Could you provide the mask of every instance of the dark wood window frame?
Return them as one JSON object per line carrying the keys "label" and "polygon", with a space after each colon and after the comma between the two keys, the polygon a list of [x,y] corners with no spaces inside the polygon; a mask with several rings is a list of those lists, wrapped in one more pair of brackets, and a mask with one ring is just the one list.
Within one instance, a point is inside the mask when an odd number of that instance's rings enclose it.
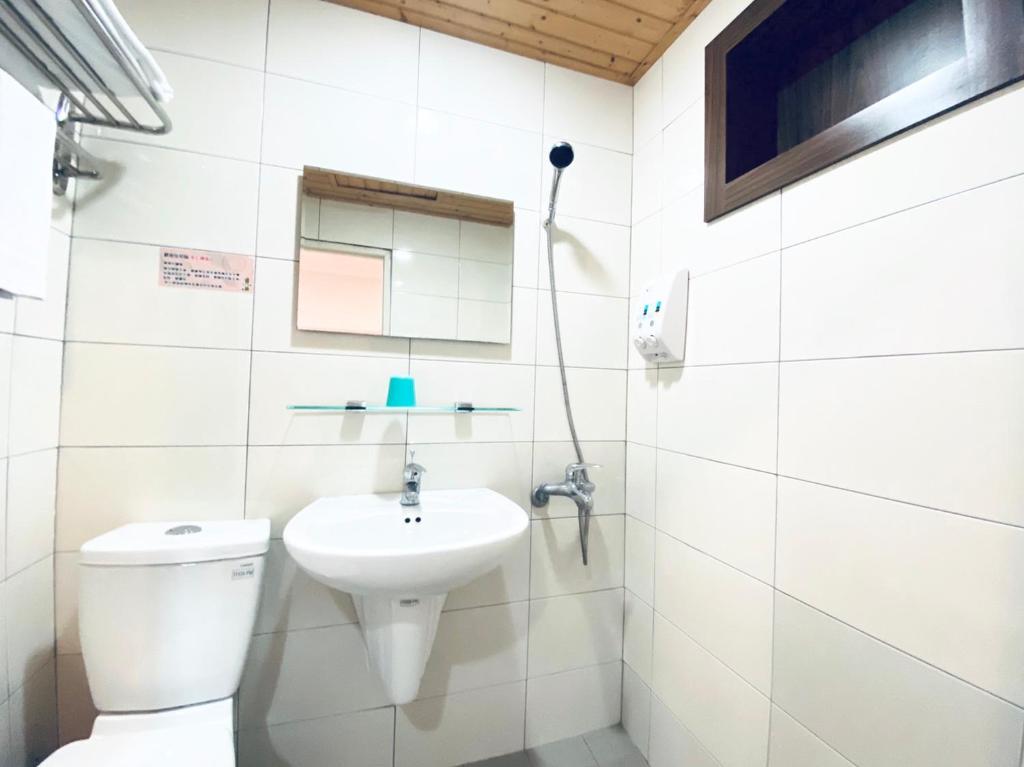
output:
{"label": "dark wood window frame", "polygon": [[1024,77],[1024,0],[962,0],[966,55],[958,61],[889,95],[733,179],[727,180],[727,54],[788,1],[786,0],[756,0],[706,47],[705,192],[705,221],[709,221],[745,205],[899,133]]}

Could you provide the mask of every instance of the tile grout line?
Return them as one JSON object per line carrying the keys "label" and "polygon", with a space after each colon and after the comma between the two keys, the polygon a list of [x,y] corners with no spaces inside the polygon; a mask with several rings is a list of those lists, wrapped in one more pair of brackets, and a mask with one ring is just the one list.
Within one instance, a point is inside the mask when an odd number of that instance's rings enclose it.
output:
{"label": "tile grout line", "polygon": [[610,660],[582,666],[575,666],[557,671],[537,675],[497,682],[492,682],[476,687],[469,687],[455,691],[447,691],[433,695],[418,697],[413,703],[434,700],[441,700],[456,696],[487,690],[492,690],[505,687],[510,687],[521,684],[525,687],[529,681],[548,679],[576,672],[604,668],[622,661]]}
{"label": "tile grout line", "polygon": [[[247,382],[245,445],[243,447],[244,451],[242,501],[242,518],[246,520],[248,513],[248,486],[249,452],[252,441],[252,392],[254,352],[256,304],[259,283],[254,280],[254,289],[252,293],[252,305],[250,309],[250,334],[248,354],[249,358]],[[269,53],[270,23],[272,1],[268,0],[267,7],[267,17],[264,34],[263,69],[264,74],[261,92],[260,127],[260,156],[262,156],[262,147],[265,129],[266,99],[266,70]],[[260,225],[260,207],[262,192],[263,169],[261,163],[258,163],[255,226],[253,246],[254,254],[258,249]],[[258,270],[258,261],[253,254],[254,266],[254,278]]]}
{"label": "tile grout line", "polygon": [[790,711],[780,705],[773,703],[772,707],[777,708],[801,727],[809,733],[829,750],[837,755],[851,767],[860,767],[836,747],[798,718]]}
{"label": "tile grout line", "polygon": [[[533,612],[534,574],[533,570],[534,518],[531,499],[531,509],[527,510],[529,521],[527,529],[529,537],[528,547],[527,588],[526,662],[525,666],[526,680],[524,684],[522,741],[524,752],[526,749],[529,719],[530,683],[530,643]],[[540,336],[542,305],[540,286],[541,255],[538,238],[533,238],[538,244],[538,255],[534,280],[538,287],[534,323],[531,419],[530,466],[530,489],[536,486],[537,395],[538,348]],[[543,178],[544,174],[543,131],[547,106],[547,84],[548,68],[546,64],[542,67],[541,108],[541,155],[537,161],[539,168],[540,187],[537,191],[538,208],[542,208]],[[542,227],[542,211],[538,217],[538,224]],[[543,258],[547,259],[546,240]],[[515,270],[514,255],[513,257],[513,274]]]}
{"label": "tile grout line", "polygon": [[[647,673],[649,684],[645,682],[648,700],[647,743],[648,758],[650,754],[651,737],[653,732],[654,672],[654,634],[656,622],[655,616],[660,615],[655,606],[657,599],[657,546],[659,526],[658,504],[659,468],[660,420],[661,378],[660,366],[656,364],[653,368],[654,372],[654,401],[655,423],[654,436],[654,477],[652,490],[654,541],[654,550],[652,554],[651,628],[647,639],[648,657],[648,666]],[[663,137],[665,128],[664,119],[664,63],[659,68],[659,103],[658,130],[656,134]],[[663,270],[664,250],[663,222],[659,219],[658,234],[658,271]],[[660,218],[664,212],[664,198],[658,212]],[[642,375],[646,376],[650,366],[645,363]],[[685,336],[684,338],[684,357],[685,355]],[[632,281],[630,285],[632,292]]]}
{"label": "tile grout line", "polygon": [[[301,171],[301,167],[269,161],[262,157],[254,159],[242,158],[194,149],[164,145],[158,143],[133,141],[129,137],[117,136],[96,136],[85,136],[90,143],[97,141],[109,145],[118,145],[143,149],[153,149],[163,152],[167,152],[254,166],[263,166],[280,170]],[[578,215],[562,214],[565,219],[599,224],[623,230],[631,230],[632,226],[630,221],[617,220]],[[533,213],[544,213],[539,209],[513,200],[515,210]],[[625,157],[633,157],[629,153],[597,147],[577,141],[578,145],[585,146],[602,151],[614,152]],[[543,142],[544,134],[530,131],[522,131],[537,137]],[[462,118],[458,115],[450,115],[474,122],[485,123],[474,118]],[[86,236],[81,239],[106,239]],[[446,113],[424,108],[427,111],[435,111],[442,115]]]}
{"label": "tile grout line", "polygon": [[[305,78],[264,70],[263,75],[264,91],[269,81],[274,78],[342,93],[372,102],[383,103],[411,108],[417,112],[426,111],[456,119],[540,138],[542,144],[546,135],[543,127],[539,130],[501,123],[439,108],[419,105],[418,100],[414,102],[381,97],[379,93],[368,93]],[[132,146],[153,148],[251,164],[266,164],[274,167],[289,168],[291,167],[272,162],[264,163],[261,149],[260,156],[254,159],[227,155],[161,143],[159,136],[149,141],[143,141],[133,134],[117,135],[105,135],[90,132],[83,135],[82,139],[89,142],[98,141]],[[613,155],[632,158],[632,152],[578,140],[574,144]],[[232,67],[258,73],[256,69],[171,51],[163,52],[226,67]],[[608,222],[629,229],[632,222]]]}
{"label": "tile grout line", "polygon": [[1024,711],[1024,702],[1016,702],[978,684],[970,681],[907,650],[898,646],[812,604],[799,597],[780,589],[775,589],[776,593],[794,601],[807,608],[834,621],[859,635],[878,643],[902,656],[913,660],[944,676],[955,680],[971,688],[975,691],[999,701],[1011,707],[1018,712]]}
{"label": "tile grout line", "polygon": [[348,711],[330,713],[311,717],[304,717],[297,719],[278,722],[264,723],[258,726],[240,726],[238,732],[249,731],[249,732],[269,729],[298,723],[321,722],[338,718],[346,718],[355,715],[388,710],[395,708],[395,704],[384,704],[382,705],[374,706],[364,709],[359,709]]}
{"label": "tile grout line", "polygon": [[[789,243],[782,242],[782,252],[842,233],[862,227],[956,197],[1003,183],[1024,176],[1024,172],[1018,172],[992,179],[950,192],[866,219],[845,225],[838,228]],[[896,135],[890,139],[900,138]]]}
{"label": "tile grout line", "polygon": [[1024,767],[1024,727],[1022,727],[1022,733],[1020,751],[1019,755],[1018,760],[1020,767]]}
{"label": "tile grout line", "polygon": [[[457,343],[457,339],[422,339],[393,336],[387,338],[409,342],[409,349],[402,353],[393,352],[383,353],[369,352],[363,353],[343,350],[333,351],[309,351],[290,349],[252,348],[240,346],[231,347],[203,346],[162,343],[143,343],[135,341],[109,341],[70,339],[63,343],[79,346],[100,346],[155,350],[172,349],[182,351],[209,352],[232,352],[265,355],[275,354],[329,359],[374,360],[410,360],[439,365],[468,365],[513,368],[526,368],[557,369],[557,364],[485,359],[418,354],[411,353],[411,343],[417,341],[444,343]],[[624,367],[567,364],[566,369],[613,374],[624,374],[631,371]],[[61,343],[61,339],[0,333],[0,335]],[[599,439],[587,441],[622,441],[615,439]],[[766,364],[762,363],[736,363],[741,364]]]}
{"label": "tile grout line", "polygon": [[[722,763],[714,752],[684,723],[679,718],[671,708],[652,689],[652,705],[654,698],[667,711],[679,728],[686,732],[706,755],[711,759],[717,767],[724,767]],[[687,764],[681,767],[689,767]]]}
{"label": "tile grout line", "polygon": [[392,733],[391,742],[392,740],[391,757],[392,767],[395,767],[397,760],[397,736],[398,714],[398,705],[391,705],[392,715]]}
{"label": "tile grout line", "polygon": [[[7,361],[8,381],[6,401],[3,405],[8,426],[4,437],[4,462],[3,473],[4,481],[3,504],[3,524],[4,540],[0,542],[3,548],[3,572],[0,572],[0,582],[5,585],[7,580],[6,572],[8,556],[7,543],[9,524],[8,512],[9,508],[8,500],[10,480],[9,468],[11,459],[10,450],[10,423],[12,411],[13,388],[10,384],[10,380],[13,376],[14,348],[14,337],[13,330],[16,324],[17,304],[12,305],[12,333],[7,355]],[[3,664],[3,669],[6,677],[7,665],[8,627],[6,617],[6,598],[3,607],[2,623],[1,624],[4,634],[4,651],[3,656],[0,660]],[[9,697],[9,679],[8,689],[2,691],[4,695]],[[58,446],[60,441],[58,435]]]}
{"label": "tile grout line", "polygon": [[683,627],[661,613],[656,613],[658,617],[685,637],[720,665],[733,676],[745,685],[771,705],[771,700],[769,696],[743,674]]}
{"label": "tile grout line", "polygon": [[[660,370],[683,370],[751,366],[760,366],[772,364],[795,365],[852,361],[901,359],[925,357],[942,357],[960,355],[1017,353],[1024,351],[1024,346],[1008,346],[984,347],[967,349],[944,349],[921,351],[910,351],[813,357],[796,357],[777,359],[754,359],[730,361],[687,364],[681,365],[670,363],[659,364]],[[629,368],[634,371],[640,368]]]}
{"label": "tile grout line", "polygon": [[[256,305],[259,282],[257,280],[259,268],[259,261],[255,254],[259,248],[260,216],[260,206],[263,188],[263,165],[257,161],[256,195],[253,240],[253,253],[250,257],[253,264],[253,285],[251,306],[249,308],[249,320],[250,326],[248,356],[245,419],[245,443],[242,448],[243,456],[241,498],[242,520],[248,519],[248,489],[249,451],[251,443],[252,413],[252,393]],[[259,141],[258,159],[262,157],[262,147],[265,128],[266,100],[266,78],[265,73],[268,55],[270,30],[271,0],[267,0],[267,15],[264,32],[263,67],[264,72],[261,81]],[[233,694],[233,710],[236,723],[241,719],[241,698],[242,678]],[[236,754],[240,751],[241,728],[233,733]]]}
{"label": "tile grout line", "polygon": [[[418,155],[420,80],[422,65],[422,28],[416,27],[416,73],[414,113],[412,179],[414,183],[416,178]],[[404,432],[402,467],[408,462],[412,462],[413,458],[409,453],[413,443],[410,432],[411,414],[407,411],[399,416],[399,420],[403,422]],[[404,341],[404,357],[407,377],[413,378],[412,339],[407,337]],[[396,705],[393,735],[393,748],[392,767],[397,764],[397,742],[398,708]],[[396,239],[397,218],[393,209],[391,217],[391,229],[392,255]],[[318,221],[318,237],[322,224],[322,202]]]}
{"label": "tile grout line", "polygon": [[[619,720],[624,727],[625,711],[625,690],[626,676],[625,649],[626,627],[626,589],[625,577],[628,565],[627,558],[628,548],[627,543],[630,500],[628,491],[629,483],[628,441],[629,435],[629,408],[631,385],[629,370],[631,321],[630,314],[631,298],[626,298],[626,324],[624,361],[626,365],[626,376],[624,392],[625,404],[623,411],[623,513],[623,581],[622,608],[620,626],[620,662]],[[636,190],[632,180],[636,151],[636,91],[632,88],[630,121],[632,132],[632,141],[630,167],[630,232],[627,259],[627,292],[632,292],[633,248],[633,209]]]}
{"label": "tile grout line", "polygon": [[965,513],[928,505],[914,501],[886,496],[866,491],[783,473],[776,473],[769,470],[700,455],[661,446],[655,446],[636,443],[642,446],[654,448],[659,451],[696,460],[770,476],[776,476],[780,479],[800,482],[830,489],[845,492],[911,507],[984,523],[1020,530],[1024,530],[1024,523],[1018,524],[990,518],[970,515]]}
{"label": "tile grout line", "polygon": [[[801,603],[808,608],[894,650],[903,656],[911,658],[943,674],[953,678],[983,693],[996,698],[1018,709],[1024,710],[1024,703],[1017,703],[960,676],[912,653],[846,621],[822,608],[806,601],[796,595],[762,580],[726,561],[670,534],[662,531],[657,531],[675,541],[751,579],[771,589],[774,595],[780,595]],[[655,610],[658,616],[685,634],[734,673],[756,689],[758,689],[730,665],[720,658],[673,621]],[[774,619],[773,621],[773,645],[774,643]]]}
{"label": "tile grout line", "polygon": [[[23,574],[44,562],[48,559],[53,558],[55,563],[56,557],[58,553],[68,553],[62,552],[50,551],[13,571],[6,574],[3,582],[5,583]],[[56,633],[53,640],[56,647]],[[56,619],[56,607],[55,609],[55,621]],[[54,658],[58,653],[54,652]]]}
{"label": "tile grout line", "polygon": [[[776,350],[778,358],[776,381],[776,421],[774,503],[772,566],[771,581],[771,626],[769,654],[770,661],[768,695],[769,711],[765,758],[766,767],[771,766],[771,751],[773,728],[775,669],[776,593],[778,563],[779,511],[781,423],[782,375],[781,355],[783,331],[783,265],[781,255],[778,261],[778,306]],[[780,189],[779,196],[779,236],[781,245],[784,227],[783,220],[783,197]]]}
{"label": "tile grout line", "polygon": [[600,767],[600,763],[597,756],[584,735],[580,735],[579,738],[582,742],[586,750],[590,755],[592,760],[597,767]]}
{"label": "tile grout line", "polygon": [[[57,437],[54,488],[53,529],[52,539],[53,573],[53,583],[56,592],[57,567],[58,500],[61,496],[60,491],[60,466],[63,458],[61,444],[62,419],[64,400],[63,394],[67,347],[66,340],[70,315],[69,308],[71,304],[71,285],[73,246],[74,239],[69,228],[67,239],[64,302],[64,320],[60,339],[61,347],[60,379],[58,389],[58,433]],[[58,619],[56,594],[54,600],[54,647],[55,657],[59,657],[57,650],[58,641],[57,632]],[[77,182],[72,197],[71,219],[73,224],[75,203],[77,198]],[[55,665],[55,683],[59,691],[59,676]],[[60,743],[60,720],[59,712],[57,717],[58,737]]]}
{"label": "tile grout line", "polygon": [[[12,698],[11,681],[9,670],[10,622],[7,615],[9,598],[7,569],[9,553],[7,547],[8,532],[10,527],[8,514],[9,510],[10,462],[10,422],[12,410],[13,388],[10,384],[10,380],[13,376],[14,346],[14,337],[13,332],[16,326],[17,312],[17,303],[15,298],[12,308],[12,334],[7,356],[8,386],[6,401],[4,405],[8,427],[4,436],[4,449],[5,453],[3,471],[4,482],[3,493],[3,539],[0,543],[3,547],[3,570],[0,575],[0,628],[3,632],[0,660],[5,687],[0,693],[3,704]],[[7,722],[8,738],[10,742],[12,721],[9,715]],[[56,652],[56,637],[54,632],[54,652]],[[56,626],[56,613],[54,609],[54,626]]]}
{"label": "tile grout line", "polygon": [[799,482],[838,491],[898,504],[922,511],[929,511],[979,523],[995,525],[1015,530],[1024,530],[1024,524],[1017,524],[1001,520],[970,515],[965,513],[926,505],[921,503],[885,496],[870,492],[808,479],[801,477],[779,473],[778,478],[787,480]]}
{"label": "tile grout line", "polygon": [[[67,358],[67,338],[70,315],[69,308],[71,304],[72,261],[74,249],[74,222],[79,188],[76,180],[72,194],[70,220],[67,234],[67,261],[64,303],[64,318],[62,335],[59,341],[61,345],[61,355],[58,388],[58,425],[54,487],[53,532],[51,541],[53,606],[54,697],[55,708],[54,715],[58,746],[62,743],[59,695],[60,685],[58,664],[60,656],[57,632],[58,620],[58,607],[56,595],[57,573],[57,549],[59,500],[61,496],[60,468],[63,455],[62,441],[64,398],[64,380]],[[7,459],[7,476],[5,480],[5,492],[9,487],[9,475],[10,455]],[[17,304],[16,302],[14,331],[17,329]],[[5,514],[9,508],[5,497]],[[81,130],[78,141],[82,140]],[[11,418],[8,412],[8,424]],[[5,566],[8,561],[5,554]],[[5,538],[7,528],[5,523]],[[8,658],[4,658],[5,665]]]}
{"label": "tile grout line", "polygon": [[416,27],[416,68],[415,95],[413,127],[413,147],[412,179],[414,183],[417,177],[417,167],[419,143],[419,118],[421,107],[420,101],[421,97],[420,91],[422,83],[423,53],[422,39],[424,30],[420,27]]}

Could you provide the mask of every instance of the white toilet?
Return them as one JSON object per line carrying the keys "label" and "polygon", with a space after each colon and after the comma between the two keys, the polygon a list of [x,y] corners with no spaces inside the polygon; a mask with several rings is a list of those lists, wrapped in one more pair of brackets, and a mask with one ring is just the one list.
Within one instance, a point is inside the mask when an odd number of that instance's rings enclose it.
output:
{"label": "white toilet", "polygon": [[47,767],[235,767],[232,697],[238,688],[257,611],[265,555],[269,545],[270,523],[266,520],[186,523],[148,523],[127,525],[87,542],[81,549],[79,603],[81,644],[92,698],[100,713],[88,739],[65,745],[42,763]]}

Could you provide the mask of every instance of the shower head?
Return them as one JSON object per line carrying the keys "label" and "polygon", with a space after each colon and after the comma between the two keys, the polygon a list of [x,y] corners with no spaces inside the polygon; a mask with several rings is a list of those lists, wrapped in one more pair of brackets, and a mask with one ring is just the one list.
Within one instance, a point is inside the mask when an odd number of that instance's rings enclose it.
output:
{"label": "shower head", "polygon": [[564,169],[572,163],[574,158],[574,152],[571,145],[566,142],[560,142],[553,145],[549,152],[549,159],[554,168],[550,195],[548,217],[544,223],[545,229],[549,228],[553,222],[561,175]]}
{"label": "shower head", "polygon": [[552,146],[549,155],[549,160],[554,167],[560,170],[566,168],[573,162],[574,156],[574,152],[572,146],[566,142],[560,142]]}

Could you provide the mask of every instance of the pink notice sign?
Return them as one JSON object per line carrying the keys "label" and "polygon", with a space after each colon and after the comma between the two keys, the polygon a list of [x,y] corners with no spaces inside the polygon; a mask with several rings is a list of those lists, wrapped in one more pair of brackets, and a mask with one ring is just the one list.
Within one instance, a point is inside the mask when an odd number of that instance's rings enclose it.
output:
{"label": "pink notice sign", "polygon": [[227,292],[252,292],[254,283],[254,257],[250,256],[174,248],[160,248],[159,285],[164,286],[212,289]]}

